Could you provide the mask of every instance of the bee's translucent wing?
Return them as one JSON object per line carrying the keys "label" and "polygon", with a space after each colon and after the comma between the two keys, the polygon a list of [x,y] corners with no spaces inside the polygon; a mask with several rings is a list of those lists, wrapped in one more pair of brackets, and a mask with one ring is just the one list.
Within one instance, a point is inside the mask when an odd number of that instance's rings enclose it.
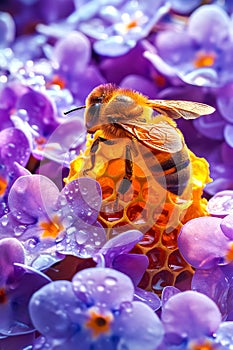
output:
{"label": "bee's translucent wing", "polygon": [[174,153],[183,150],[184,142],[182,136],[177,129],[165,120],[161,120],[161,121],[155,124],[149,124],[136,122],[132,123],[128,123],[120,124],[123,128],[136,138],[142,143],[148,147],[153,150],[157,150],[170,153]]}
{"label": "bee's translucent wing", "polygon": [[148,100],[150,107],[164,114],[164,113],[169,117],[173,119],[183,118],[186,119],[195,119],[203,115],[213,114],[212,113],[216,110],[213,107],[206,104],[195,102],[190,101],[162,100]]}

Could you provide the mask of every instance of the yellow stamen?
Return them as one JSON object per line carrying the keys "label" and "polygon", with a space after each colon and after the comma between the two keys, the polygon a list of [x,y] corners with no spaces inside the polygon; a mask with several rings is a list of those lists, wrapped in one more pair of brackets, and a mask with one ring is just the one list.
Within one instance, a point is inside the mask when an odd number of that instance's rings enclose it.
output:
{"label": "yellow stamen", "polygon": [[92,336],[95,338],[104,333],[109,333],[110,331],[110,325],[113,319],[113,315],[109,312],[109,313],[104,315],[94,310],[90,310],[90,316],[89,320],[85,324],[87,328],[90,328],[92,332]]}
{"label": "yellow stamen", "polygon": [[64,230],[64,228],[62,224],[61,224],[58,216],[56,214],[53,219],[53,221],[46,222],[42,222],[40,223],[40,227],[44,230],[41,236],[43,238],[51,238],[55,239],[62,230]]}
{"label": "yellow stamen", "polygon": [[196,59],[194,61],[194,65],[196,68],[209,67],[214,65],[216,57],[215,53],[210,53],[198,52]]}
{"label": "yellow stamen", "polygon": [[6,180],[0,176],[0,196],[4,195],[8,184]]}

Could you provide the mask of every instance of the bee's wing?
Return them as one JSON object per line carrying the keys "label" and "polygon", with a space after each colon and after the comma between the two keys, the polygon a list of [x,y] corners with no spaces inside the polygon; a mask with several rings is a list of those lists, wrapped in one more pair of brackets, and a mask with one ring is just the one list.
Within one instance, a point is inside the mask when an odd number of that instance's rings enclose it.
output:
{"label": "bee's wing", "polygon": [[120,124],[123,128],[136,138],[142,143],[151,149],[165,152],[174,153],[182,150],[184,145],[184,141],[179,133],[176,128],[166,121],[162,120],[155,124],[150,124],[135,122],[131,124],[127,122],[127,124]]}
{"label": "bee's wing", "polygon": [[183,118],[186,119],[194,119],[199,117],[199,116],[211,114],[216,110],[211,106],[201,103],[189,101],[164,100],[148,100],[150,107],[162,113],[164,113],[169,117],[173,119]]}

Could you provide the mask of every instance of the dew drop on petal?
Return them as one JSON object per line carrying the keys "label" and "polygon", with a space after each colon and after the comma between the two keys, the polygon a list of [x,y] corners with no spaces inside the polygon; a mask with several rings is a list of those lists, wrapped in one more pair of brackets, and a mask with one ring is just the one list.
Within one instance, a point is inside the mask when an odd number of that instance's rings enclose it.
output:
{"label": "dew drop on petal", "polygon": [[85,196],[86,194],[87,196],[88,190],[86,187],[82,187],[81,190],[81,194]]}
{"label": "dew drop on petal", "polygon": [[4,215],[1,219],[1,224],[4,228],[5,227],[7,226],[9,221],[7,215]]}
{"label": "dew drop on petal", "polygon": [[97,285],[96,288],[98,292],[104,292],[105,290],[105,286],[103,285]]}
{"label": "dew drop on petal", "polygon": [[21,225],[17,226],[15,229],[14,227],[14,232],[15,236],[19,237],[20,236],[23,234],[26,228],[26,226],[24,225]]}
{"label": "dew drop on petal", "polygon": [[117,281],[117,279],[113,277],[107,276],[109,277],[106,277],[104,281],[106,286],[110,286],[111,287],[115,285],[116,285]]}
{"label": "dew drop on petal", "polygon": [[120,307],[122,307],[120,308],[128,313],[131,313],[133,309],[132,304],[131,302],[122,302]]}
{"label": "dew drop on petal", "polygon": [[77,243],[81,245],[82,244],[83,244],[87,241],[88,237],[88,233],[82,230],[79,230],[76,234],[75,236],[76,240]]}

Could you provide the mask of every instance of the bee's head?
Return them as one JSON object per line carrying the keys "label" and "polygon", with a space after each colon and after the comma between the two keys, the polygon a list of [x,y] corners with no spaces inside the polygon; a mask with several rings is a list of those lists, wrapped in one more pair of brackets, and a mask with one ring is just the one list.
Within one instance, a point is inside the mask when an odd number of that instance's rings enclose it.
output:
{"label": "bee's head", "polygon": [[103,122],[105,122],[101,120],[102,113],[101,112],[104,107],[109,101],[112,97],[117,88],[117,87],[111,84],[103,84],[93,89],[91,93],[88,96],[86,100],[85,122],[87,130],[89,133],[93,133],[97,130],[99,125]]}

